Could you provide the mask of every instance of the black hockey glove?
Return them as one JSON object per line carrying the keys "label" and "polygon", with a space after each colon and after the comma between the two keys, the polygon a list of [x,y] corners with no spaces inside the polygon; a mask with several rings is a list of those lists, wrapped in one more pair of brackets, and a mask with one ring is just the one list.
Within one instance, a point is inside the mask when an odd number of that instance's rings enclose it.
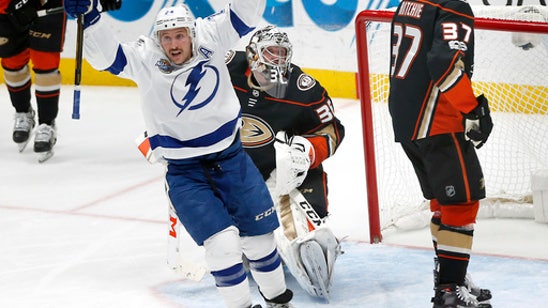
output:
{"label": "black hockey glove", "polygon": [[10,2],[6,11],[14,21],[18,23],[20,26],[25,27],[31,24],[37,17],[37,12],[41,5],[40,0],[14,0]]}
{"label": "black hockey glove", "polygon": [[477,149],[481,148],[488,138],[493,128],[493,125],[488,104],[488,101],[483,94],[476,98],[478,102],[478,106],[473,110],[469,113],[464,115],[465,121],[465,138],[471,141]]}
{"label": "black hockey glove", "polygon": [[122,0],[100,0],[100,3],[102,8],[102,12],[109,11],[119,10],[120,9],[122,4]]}

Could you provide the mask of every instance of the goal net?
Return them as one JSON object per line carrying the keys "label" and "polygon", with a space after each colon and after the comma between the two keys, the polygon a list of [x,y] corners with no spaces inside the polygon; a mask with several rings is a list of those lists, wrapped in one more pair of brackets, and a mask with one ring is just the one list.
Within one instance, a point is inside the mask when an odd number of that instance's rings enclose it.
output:
{"label": "goal net", "polygon": [[[487,143],[477,151],[485,175],[487,199],[481,201],[479,217],[506,217],[533,218],[531,177],[534,172],[548,168],[548,9],[542,6],[522,7],[489,6],[485,7],[472,7],[475,15],[475,62],[472,80],[475,94],[485,94],[489,101],[495,127]],[[398,143],[394,142],[394,137],[387,105],[389,85],[388,73],[390,56],[390,22],[394,11],[375,11],[361,11],[355,22],[358,64],[358,89],[361,103],[371,243],[381,241],[383,233],[395,228],[411,229],[427,226],[430,218],[429,203],[424,199],[411,164]],[[528,49],[517,47],[524,39],[533,43]]]}

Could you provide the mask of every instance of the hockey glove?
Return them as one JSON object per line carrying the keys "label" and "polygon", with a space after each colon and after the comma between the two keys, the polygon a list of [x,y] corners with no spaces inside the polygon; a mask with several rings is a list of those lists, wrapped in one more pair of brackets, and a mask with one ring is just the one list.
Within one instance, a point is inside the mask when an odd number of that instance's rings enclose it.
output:
{"label": "hockey glove", "polygon": [[66,13],[70,16],[75,18],[79,15],[84,14],[84,29],[94,24],[100,19],[100,14],[98,8],[97,9],[98,4],[98,0],[64,0],[64,8]]}
{"label": "hockey glove", "polygon": [[283,195],[287,194],[293,189],[300,186],[306,177],[310,165],[314,163],[315,157],[315,151],[311,143],[305,138],[301,136],[297,136],[289,137],[284,131],[280,131],[276,135],[274,146],[276,153],[276,190],[279,195]]}
{"label": "hockey glove", "polygon": [[465,121],[465,136],[466,140],[470,140],[474,145],[477,149],[481,148],[488,138],[493,128],[493,125],[488,104],[488,101],[483,94],[477,97],[478,105],[476,108],[469,113],[464,115]]}
{"label": "hockey glove", "polygon": [[37,18],[37,10],[40,8],[41,4],[39,0],[16,0],[10,2],[6,10],[6,11],[12,19],[21,26],[25,27],[29,25]]}

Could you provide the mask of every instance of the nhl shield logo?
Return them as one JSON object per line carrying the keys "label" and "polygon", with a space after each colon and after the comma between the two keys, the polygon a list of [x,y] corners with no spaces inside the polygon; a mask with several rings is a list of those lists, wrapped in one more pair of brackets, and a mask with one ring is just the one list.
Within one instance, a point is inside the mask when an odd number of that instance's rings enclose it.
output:
{"label": "nhl shield logo", "polygon": [[456,191],[454,186],[453,185],[449,185],[445,187],[445,192],[447,197],[451,197],[450,198],[455,196],[456,195]]}

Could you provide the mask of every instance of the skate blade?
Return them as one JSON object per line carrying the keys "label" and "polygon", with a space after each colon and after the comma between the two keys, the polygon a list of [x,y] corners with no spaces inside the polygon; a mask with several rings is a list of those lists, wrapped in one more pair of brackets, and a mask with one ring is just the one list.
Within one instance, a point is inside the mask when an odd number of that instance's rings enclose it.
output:
{"label": "skate blade", "polygon": [[54,152],[52,151],[47,151],[49,152],[44,152],[38,153],[38,162],[41,163],[42,163],[50,159],[54,154]]}
{"label": "skate blade", "polygon": [[24,151],[28,143],[28,140],[27,142],[17,143],[18,149],[18,150],[20,153]]}
{"label": "skate blade", "polygon": [[328,269],[323,252],[319,244],[314,241],[307,241],[300,246],[301,260],[317,296],[326,300],[329,301],[329,293],[327,283],[329,279]]}

